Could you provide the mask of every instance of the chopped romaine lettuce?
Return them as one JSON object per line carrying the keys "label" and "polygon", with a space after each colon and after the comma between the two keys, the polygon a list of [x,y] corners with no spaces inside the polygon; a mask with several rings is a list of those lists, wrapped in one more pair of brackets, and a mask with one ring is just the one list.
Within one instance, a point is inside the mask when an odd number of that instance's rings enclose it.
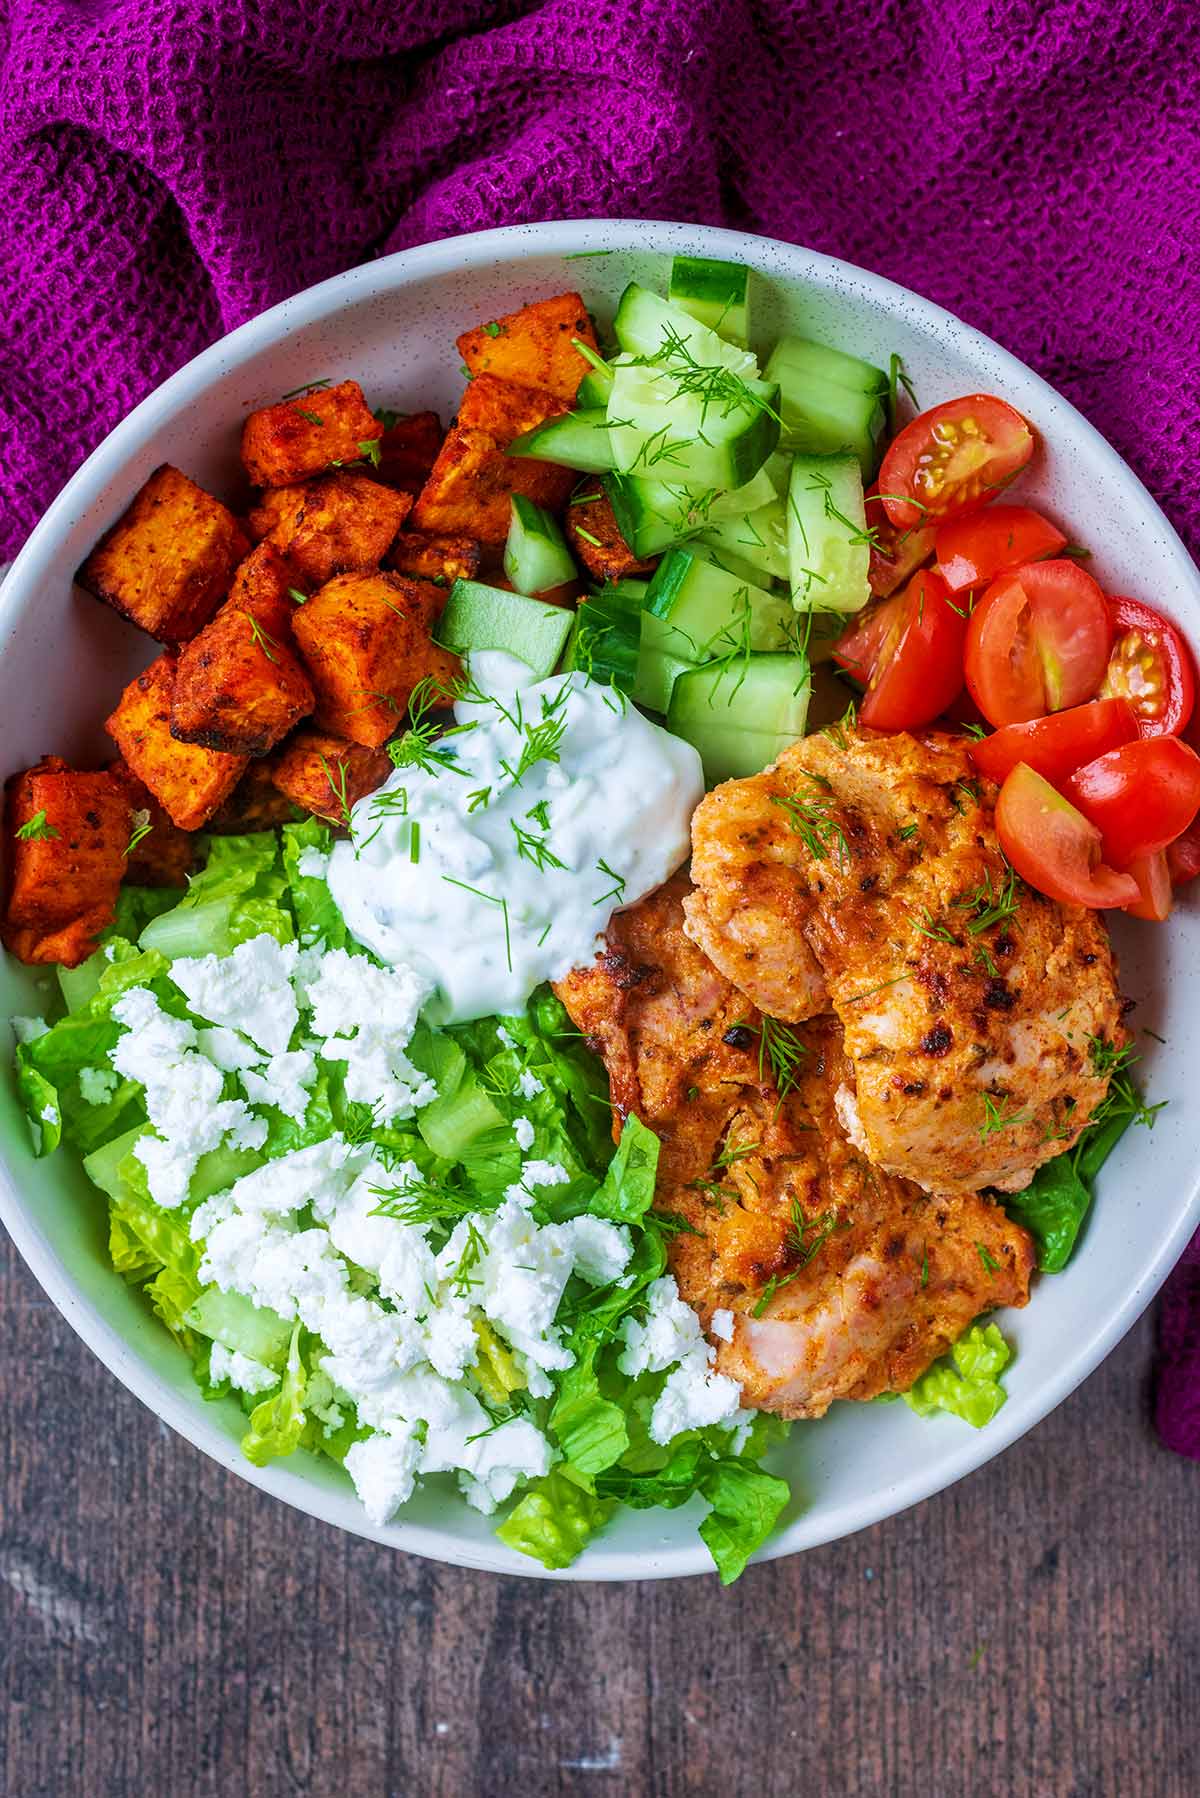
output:
{"label": "chopped romaine lettuce", "polygon": [[993,1418],[1005,1402],[1006,1394],[998,1376],[1011,1359],[1012,1352],[996,1324],[974,1324],[958,1339],[948,1355],[935,1362],[902,1396],[907,1404],[922,1418],[944,1410],[980,1429]]}
{"label": "chopped romaine lettuce", "polygon": [[304,1407],[308,1377],[302,1347],[303,1329],[298,1323],[292,1333],[286,1366],[280,1386],[252,1410],[247,1431],[241,1442],[242,1451],[254,1465],[263,1466],[273,1459],[289,1455],[298,1447],[307,1421]]}
{"label": "chopped romaine lettuce", "polygon": [[557,1468],[530,1487],[495,1533],[505,1545],[538,1561],[548,1569],[558,1570],[570,1566],[612,1513],[612,1504],[599,1498],[571,1476],[566,1468]]}

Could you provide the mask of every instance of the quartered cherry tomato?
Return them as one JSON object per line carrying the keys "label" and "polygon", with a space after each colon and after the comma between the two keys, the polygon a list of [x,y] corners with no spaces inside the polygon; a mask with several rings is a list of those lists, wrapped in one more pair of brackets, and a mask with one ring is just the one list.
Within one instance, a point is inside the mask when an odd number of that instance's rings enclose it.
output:
{"label": "quartered cherry tomato", "polygon": [[965,671],[968,688],[984,715],[997,727],[1026,721],[1079,705],[1097,692],[1108,664],[1112,630],[1104,594],[1095,580],[1070,559],[1054,559],[1028,564],[1004,574],[991,584],[971,616],[966,638]]}
{"label": "quartered cherry tomato", "polygon": [[901,531],[892,523],[880,498],[878,484],[874,483],[864,494],[865,516],[871,535],[868,580],[872,594],[881,598],[888,597],[901,587],[922,564],[928,561],[934,552],[935,534],[932,526],[922,525]]}
{"label": "quartered cherry tomato", "polygon": [[1145,736],[1181,734],[1192,715],[1196,693],[1192,657],[1179,631],[1157,612],[1134,599],[1117,596],[1108,600],[1115,635],[1101,693],[1125,697],[1137,713],[1139,730]]}
{"label": "quartered cherry tomato", "polygon": [[944,584],[932,570],[920,570],[902,591],[876,605],[854,622],[833,647],[833,658],[866,686],[858,711],[859,721],[870,728],[885,730],[913,729],[934,720],[955,697],[960,689],[966,620],[948,601]]}
{"label": "quartered cherry tomato", "polygon": [[988,584],[1000,574],[1025,563],[1057,555],[1068,541],[1060,530],[1036,511],[1021,506],[995,505],[985,511],[946,522],[936,530],[936,567],[953,593]]}
{"label": "quartered cherry tomato", "polygon": [[1200,756],[1186,744],[1174,737],[1140,738],[1110,751],[1076,771],[1065,784],[1065,794],[1101,832],[1106,858],[1120,867],[1164,849],[1191,826],[1200,810]]}
{"label": "quartered cherry tomato", "polygon": [[1131,706],[1123,699],[1105,698],[1027,722],[1012,724],[967,745],[976,769],[999,784],[1019,761],[1027,764],[1053,784],[1060,784],[1081,766],[1138,737],[1137,719]]}
{"label": "quartered cherry tomato", "polygon": [[1031,767],[1020,763],[1008,774],[997,799],[995,823],[1000,845],[1018,875],[1037,890],[1063,903],[1084,905],[1094,909],[1131,906],[1141,897],[1135,879],[1103,863],[1101,831]]}
{"label": "quartered cherry tomato", "polygon": [[1173,897],[1172,881],[1166,852],[1160,851],[1134,861],[1127,871],[1136,882],[1139,890],[1139,900],[1124,908],[1132,916],[1149,921],[1165,921],[1172,909]]}
{"label": "quartered cherry tomato", "polygon": [[887,449],[880,468],[878,489],[891,521],[902,530],[977,511],[993,499],[1031,460],[1035,440],[1030,425],[1012,406],[992,396],[977,394],[943,403],[920,414],[898,434]]}

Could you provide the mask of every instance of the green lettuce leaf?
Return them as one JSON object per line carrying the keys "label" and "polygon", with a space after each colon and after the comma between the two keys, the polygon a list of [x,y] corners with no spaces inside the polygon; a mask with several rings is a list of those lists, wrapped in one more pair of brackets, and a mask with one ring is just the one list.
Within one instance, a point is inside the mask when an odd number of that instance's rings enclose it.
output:
{"label": "green lettuce leaf", "polygon": [[279,1388],[255,1407],[250,1416],[248,1429],[241,1441],[242,1451],[253,1464],[264,1467],[271,1460],[289,1455],[298,1447],[307,1421],[304,1407],[307,1383],[307,1373],[302,1347],[302,1326],[297,1324],[293,1330],[284,1374]]}
{"label": "green lettuce leaf", "polygon": [[1012,1351],[996,1324],[974,1324],[959,1338],[948,1355],[935,1362],[902,1396],[912,1410],[923,1417],[945,1410],[979,1429],[993,1418],[1005,1402],[1006,1394],[998,1376],[1012,1358]]}
{"label": "green lettuce leaf", "polygon": [[660,1145],[658,1137],[630,1113],[624,1124],[620,1141],[602,1182],[589,1207],[591,1214],[617,1223],[640,1224],[654,1199]]}
{"label": "green lettuce leaf", "polygon": [[209,838],[206,865],[192,878],[185,898],[147,923],[138,937],[142,948],[156,950],[170,960],[184,956],[223,955],[255,935],[266,933],[285,943],[296,936],[291,914],[282,903],[288,892],[276,832]]}
{"label": "green lettuce leaf", "polygon": [[495,1533],[507,1547],[536,1559],[546,1568],[556,1570],[570,1566],[612,1513],[612,1503],[597,1497],[562,1468],[557,1468],[529,1488]]}
{"label": "green lettuce leaf", "polygon": [[600,1387],[597,1360],[601,1346],[598,1339],[593,1339],[581,1348],[574,1364],[559,1377],[556,1400],[549,1419],[549,1426],[559,1444],[568,1463],[580,1474],[591,1477],[601,1473],[619,1461],[629,1445],[629,1432],[624,1411],[620,1404],[604,1397]]}
{"label": "green lettuce leaf", "polygon": [[768,1539],[791,1493],[788,1483],[739,1458],[722,1459],[703,1472],[698,1489],[713,1509],[699,1525],[699,1533],[709,1549],[723,1586],[739,1578],[752,1554]]}
{"label": "green lettuce leaf", "polygon": [[284,826],[282,830],[282,858],[289,896],[299,938],[304,943],[320,942],[328,949],[350,946],[348,929],[324,879],[298,873],[298,863],[305,850],[313,849],[327,856],[333,847],[332,830],[315,818]]}

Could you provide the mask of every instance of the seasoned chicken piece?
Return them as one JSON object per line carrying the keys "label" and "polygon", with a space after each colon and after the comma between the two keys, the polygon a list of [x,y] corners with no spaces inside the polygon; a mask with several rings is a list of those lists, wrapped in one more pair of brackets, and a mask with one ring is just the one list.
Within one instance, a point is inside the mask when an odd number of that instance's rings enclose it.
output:
{"label": "seasoned chicken piece", "polygon": [[1038,1166],[1071,1146],[1107,1091],[1108,1048],[1124,1041],[1114,959],[1106,930],[1095,912],[1053,903],[1017,880],[1000,852],[993,826],[992,794],[976,781],[962,740],[837,730],[798,741],[765,773],[719,787],[698,806],[692,825],[694,894],[685,902],[687,933],[746,995],[776,1019],[799,1021],[828,1003],[842,1022],[850,1071],[837,1096],[845,1130],[875,1164],[933,1191],[1022,1190]]}
{"label": "seasoned chicken piece", "polygon": [[[795,1417],[818,1417],[835,1398],[866,1399],[886,1390],[905,1390],[985,1308],[1026,1303],[1033,1260],[1030,1238],[998,1206],[974,1194],[931,1197],[910,1183],[873,1169],[846,1136],[837,1113],[835,1093],[850,1077],[837,1022],[829,1017],[792,1031],[766,1023],[682,932],[686,879],[680,876],[611,921],[607,952],[557,985],[559,993],[580,1030],[608,1065],[617,1126],[634,1111],[662,1140],[656,1205],[686,1225],[671,1239],[671,1270],[717,1346],[717,1367],[742,1382],[745,1403]],[[733,1312],[731,1340],[710,1332],[716,1310]]]}

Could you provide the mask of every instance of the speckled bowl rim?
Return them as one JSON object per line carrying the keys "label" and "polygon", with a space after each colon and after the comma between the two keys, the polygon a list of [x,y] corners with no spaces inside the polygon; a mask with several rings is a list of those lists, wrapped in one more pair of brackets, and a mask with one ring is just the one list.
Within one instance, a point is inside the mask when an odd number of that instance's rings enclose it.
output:
{"label": "speckled bowl rim", "polygon": [[[751,262],[764,257],[786,277],[824,290],[852,284],[887,313],[904,314],[920,327],[955,339],[959,352],[1001,371],[1019,405],[1022,392],[1052,403],[1056,422],[1104,456],[1130,509],[1178,558],[1179,585],[1200,618],[1200,577],[1180,539],[1140,481],[1087,420],[1034,372],[989,338],[926,299],[855,265],[773,239],[723,229],[662,221],[568,220],[516,226],[447,239],[396,253],[329,279],[278,304],[211,345],[151,393],[109,434],[69,481],[30,535],[0,589],[0,652],[69,522],[100,498],[125,455],[153,439],[159,421],[183,401],[200,401],[215,377],[307,324],[334,316],[345,307],[421,280],[523,255],[559,256],[601,251],[689,252]],[[16,1176],[0,1164],[0,1217],[32,1272],[73,1329],[118,1379],[179,1434],[239,1477],[316,1518],[383,1544],[454,1565],[537,1578],[627,1580],[712,1573],[710,1558],[689,1524],[687,1541],[642,1554],[607,1549],[602,1535],[575,1567],[553,1574],[501,1547],[465,1543],[454,1531],[399,1521],[378,1530],[329,1492],[280,1463],[262,1469],[251,1466],[220,1427],[169,1387],[82,1294],[22,1202]],[[1200,1171],[1196,1172],[1162,1231],[1145,1276],[1110,1314],[1098,1319],[1055,1373],[1028,1396],[1010,1401],[983,1433],[965,1433],[957,1451],[842,1504],[815,1528],[803,1512],[755,1557],[762,1562],[850,1535],[945,1489],[996,1456],[1061,1403],[1116,1345],[1149,1304],[1200,1222]]]}

